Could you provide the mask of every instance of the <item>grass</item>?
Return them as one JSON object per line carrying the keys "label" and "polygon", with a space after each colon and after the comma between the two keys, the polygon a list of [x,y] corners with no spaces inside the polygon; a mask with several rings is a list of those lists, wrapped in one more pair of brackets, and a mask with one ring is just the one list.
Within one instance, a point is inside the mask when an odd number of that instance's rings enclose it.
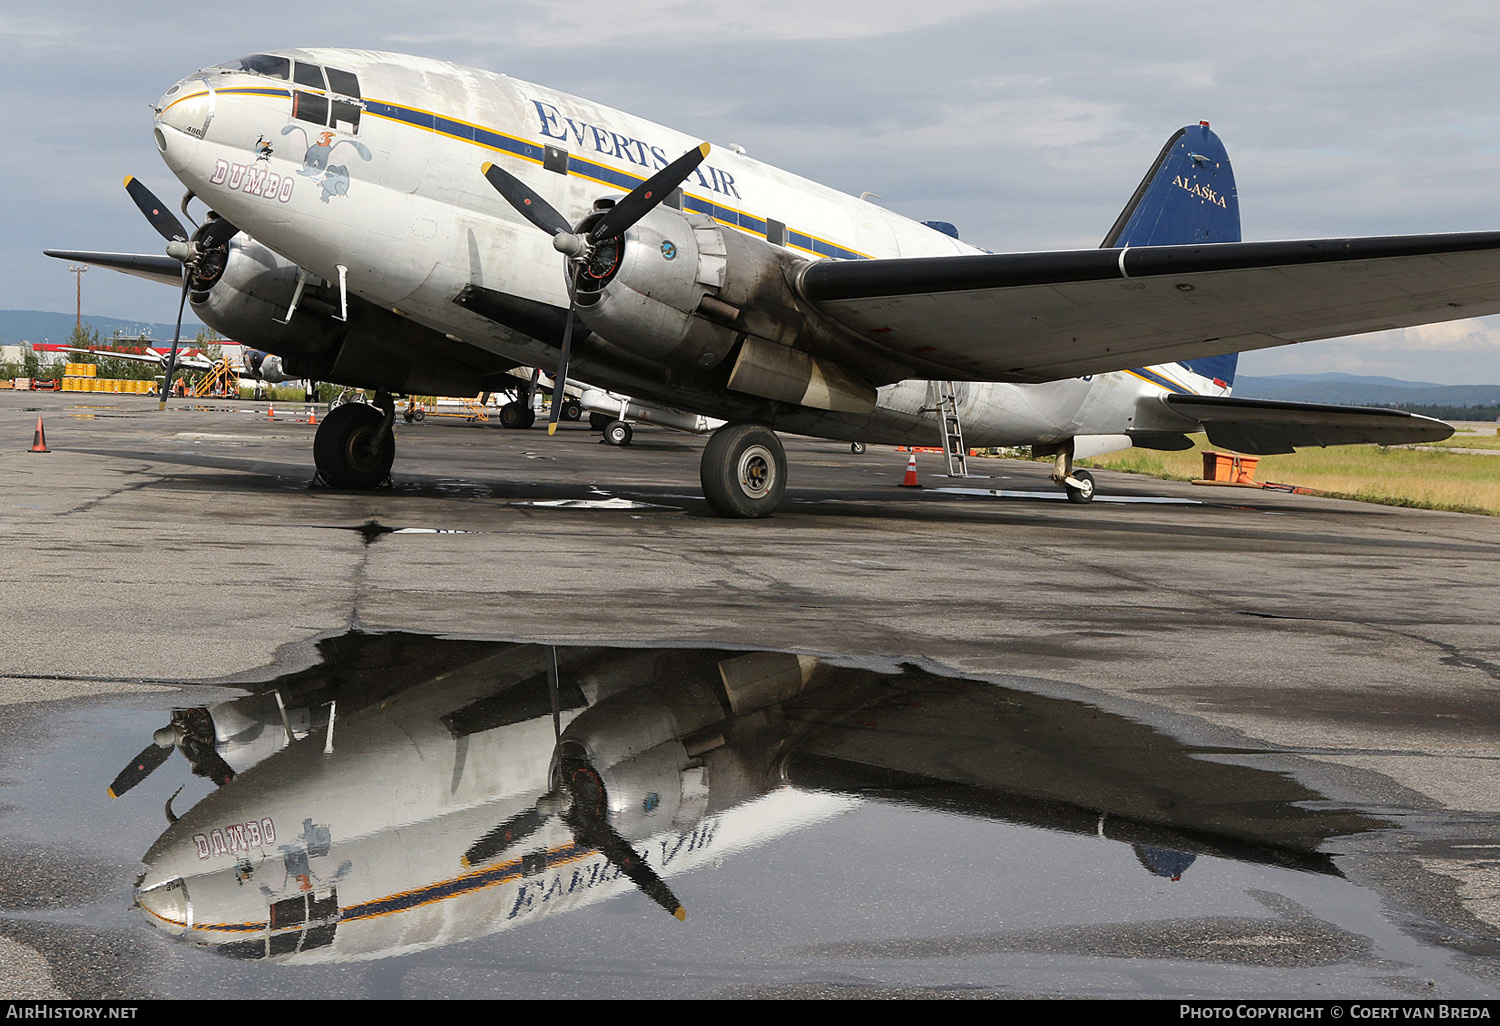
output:
{"label": "grass", "polygon": [[[1500,516],[1500,455],[1468,454],[1444,449],[1465,447],[1500,448],[1500,439],[1491,433],[1486,442],[1484,436],[1454,436],[1465,441],[1459,445],[1418,449],[1372,446],[1347,446],[1306,449],[1293,454],[1262,457],[1256,469],[1255,480],[1302,486],[1337,497],[1384,504]],[[1202,477],[1202,451],[1212,448],[1200,436],[1193,450],[1167,452],[1133,449],[1079,462],[1086,466],[1122,471],[1173,480],[1192,480]]]}

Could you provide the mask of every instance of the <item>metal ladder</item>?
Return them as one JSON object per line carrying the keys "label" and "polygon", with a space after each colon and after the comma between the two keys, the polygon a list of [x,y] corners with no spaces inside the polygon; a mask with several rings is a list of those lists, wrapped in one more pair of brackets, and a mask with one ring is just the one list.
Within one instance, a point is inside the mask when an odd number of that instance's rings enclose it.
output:
{"label": "metal ladder", "polygon": [[947,458],[950,477],[967,477],[967,461],[968,450],[964,441],[955,388],[952,381],[928,381],[928,407],[939,414],[943,438],[943,448]]}

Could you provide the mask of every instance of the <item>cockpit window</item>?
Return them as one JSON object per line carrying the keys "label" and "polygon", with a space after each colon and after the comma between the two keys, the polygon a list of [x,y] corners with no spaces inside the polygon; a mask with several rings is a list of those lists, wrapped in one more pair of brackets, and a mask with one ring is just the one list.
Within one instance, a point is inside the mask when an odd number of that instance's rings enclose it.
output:
{"label": "cockpit window", "polygon": [[357,99],[361,97],[357,75],[329,67],[326,71],[330,90],[345,96]]}
{"label": "cockpit window", "polygon": [[299,61],[295,63],[294,80],[297,84],[321,90],[326,88],[323,75],[323,70],[318,66],[305,63]]}
{"label": "cockpit window", "polygon": [[218,66],[226,70],[246,72],[284,80],[290,78],[291,62],[288,58],[256,53]]}

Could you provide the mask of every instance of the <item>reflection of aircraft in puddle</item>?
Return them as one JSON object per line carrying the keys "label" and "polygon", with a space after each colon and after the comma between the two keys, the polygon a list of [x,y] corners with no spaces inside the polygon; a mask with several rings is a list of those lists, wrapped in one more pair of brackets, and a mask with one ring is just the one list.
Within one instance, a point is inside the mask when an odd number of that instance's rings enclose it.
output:
{"label": "reflection of aircraft in puddle", "polygon": [[[269,754],[222,745],[219,758],[244,769],[174,822],[147,853],[136,901],[155,927],[236,956],[308,962],[377,957],[468,940],[638,889],[677,915],[682,907],[666,880],[874,800],[966,817],[1025,824],[1124,842],[1151,874],[1180,876],[1196,855],[1206,854],[1317,872],[1334,872],[1322,842],[1375,825],[1357,814],[1307,806],[1319,796],[1280,774],[1212,760],[1140,724],[1085,705],[910,669],[888,674],[790,654],[696,650],[563,649],[426,640],[427,645],[469,645],[460,658],[442,655],[416,686],[397,687],[384,666],[373,688],[341,678],[334,714],[305,738]],[[234,711],[239,721],[286,734],[277,704],[256,696],[258,712]],[[350,636],[343,645],[401,645],[409,636]]]}

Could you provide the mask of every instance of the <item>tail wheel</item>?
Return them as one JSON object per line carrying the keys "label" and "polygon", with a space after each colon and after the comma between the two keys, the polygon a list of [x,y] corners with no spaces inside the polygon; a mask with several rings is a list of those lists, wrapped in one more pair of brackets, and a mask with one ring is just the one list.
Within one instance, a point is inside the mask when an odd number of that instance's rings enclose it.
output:
{"label": "tail wheel", "polygon": [[700,478],[706,499],[715,512],[722,516],[734,518],[759,518],[771,515],[779,505],[784,492],[787,478],[787,466],[784,448],[773,431],[759,424],[737,424],[720,428],[710,439],[704,451],[700,468]]}
{"label": "tail wheel", "polygon": [[384,425],[384,416],[379,409],[366,403],[350,402],[335,408],[322,420],[314,439],[314,458],[317,469],[333,488],[368,489],[377,487],[388,478],[394,459],[395,442],[391,432]]}

